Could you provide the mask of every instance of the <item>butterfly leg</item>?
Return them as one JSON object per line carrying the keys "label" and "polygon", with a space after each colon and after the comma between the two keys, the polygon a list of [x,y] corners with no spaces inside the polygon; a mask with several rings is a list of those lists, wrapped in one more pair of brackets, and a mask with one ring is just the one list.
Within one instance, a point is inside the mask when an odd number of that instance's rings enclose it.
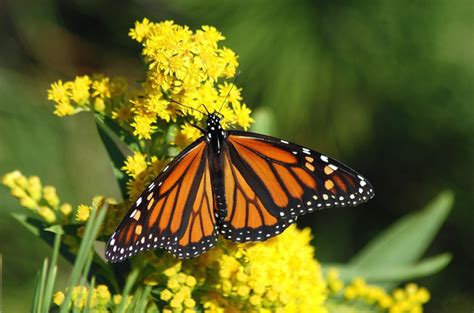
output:
{"label": "butterfly leg", "polygon": [[199,130],[204,134],[207,132],[202,128],[196,124],[187,117],[183,111],[181,111],[183,116],[187,123],[191,125],[193,127]]}

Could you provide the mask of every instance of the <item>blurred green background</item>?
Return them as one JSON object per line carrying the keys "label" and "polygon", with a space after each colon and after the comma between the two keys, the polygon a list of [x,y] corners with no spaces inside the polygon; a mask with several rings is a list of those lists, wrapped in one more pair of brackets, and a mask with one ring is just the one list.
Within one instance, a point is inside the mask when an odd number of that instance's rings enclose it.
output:
{"label": "blurred green background", "polygon": [[[44,183],[57,186],[62,199],[76,204],[89,203],[92,196],[99,194],[114,195],[116,191],[105,152],[98,138],[92,118],[86,114],[60,119],[52,115],[53,105],[46,100],[46,90],[52,81],[92,72],[102,72],[108,75],[124,75],[132,81],[143,79],[145,69],[139,55],[140,47],[126,36],[135,21],[147,17],[154,21],[171,19],[194,28],[207,24],[216,26],[228,39],[223,43],[238,53],[242,73],[238,83],[242,87],[245,101],[254,110],[257,121],[272,118],[274,126],[270,133],[305,145],[342,160],[368,177],[376,189],[376,197],[365,205],[355,208],[325,210],[302,219],[299,226],[312,226],[319,260],[330,262],[345,262],[370,239],[400,216],[421,208],[442,189],[451,188],[456,197],[453,211],[429,250],[428,256],[451,251],[454,260],[442,273],[417,281],[430,289],[433,298],[427,307],[427,312],[470,312],[474,307],[474,227],[474,178],[474,6],[472,0],[394,1],[232,1],[138,0],[134,1],[88,0],[45,0],[41,1],[9,0],[0,2],[0,173],[18,169],[29,175],[39,175]],[[0,188],[0,251],[3,256],[3,309],[7,312],[23,312],[30,308],[34,278],[43,258],[50,253],[47,245],[31,235],[8,215],[22,209],[4,188]]]}

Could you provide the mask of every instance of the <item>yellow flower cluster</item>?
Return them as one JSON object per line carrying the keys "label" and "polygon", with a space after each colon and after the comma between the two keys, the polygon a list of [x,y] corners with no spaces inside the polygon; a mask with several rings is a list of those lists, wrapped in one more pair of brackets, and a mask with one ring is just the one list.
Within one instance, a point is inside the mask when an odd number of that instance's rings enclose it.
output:
{"label": "yellow flower cluster", "polygon": [[[224,115],[223,123],[248,129],[253,121],[247,106],[241,102],[241,89],[222,80],[229,79],[235,75],[238,64],[236,55],[232,50],[218,45],[225,38],[213,27],[205,26],[194,32],[186,26],[175,25],[171,20],[155,24],[145,19],[141,22],[137,22],[128,35],[143,45],[142,53],[148,66],[145,82],[138,87],[129,90],[127,82],[122,78],[111,79],[103,75],[79,76],[72,81],[65,82],[59,81],[52,84],[48,92],[48,99],[56,103],[55,114],[61,116],[71,115],[84,110],[94,111],[117,120],[129,131],[140,139],[150,140],[156,131],[166,129],[172,123],[182,123],[177,118],[186,115],[200,122],[205,116],[196,110],[203,112],[205,106],[210,112],[219,111]],[[174,141],[181,149],[200,135],[197,130],[183,123],[177,130]],[[175,101],[185,104],[187,106],[179,106]]]}
{"label": "yellow flower cluster", "polygon": [[181,262],[178,262],[176,265],[169,268],[162,273],[167,277],[166,289],[162,290],[160,294],[160,299],[166,302],[167,304],[163,310],[163,312],[182,312],[189,313],[196,312],[196,302],[192,295],[193,290],[197,283],[196,278],[192,275],[180,272],[181,266]]}
{"label": "yellow flower cluster", "polygon": [[320,265],[314,258],[314,248],[310,245],[311,235],[309,229],[299,230],[294,226],[290,226],[283,234],[264,243],[237,245],[233,248],[234,244],[227,243],[230,248],[230,253],[222,255],[217,261],[218,265],[217,271],[219,278],[215,286],[216,290],[220,296],[211,301],[217,305],[223,303],[230,304],[237,309],[245,311],[278,312],[326,312],[324,305],[326,298],[326,285],[322,277]]}
{"label": "yellow flower cluster", "polygon": [[167,303],[166,308],[172,312],[191,311],[198,307],[209,313],[216,312],[308,312],[323,313],[327,312],[324,307],[327,291],[326,284],[322,276],[320,265],[314,258],[314,249],[310,244],[311,237],[309,229],[299,230],[293,225],[279,236],[271,239],[264,243],[252,244],[236,244],[229,241],[220,241],[218,246],[197,259],[184,262],[172,258],[149,256],[155,268],[166,276],[166,280],[155,279],[155,284],[167,287],[160,293],[160,299]]}
{"label": "yellow flower cluster", "polygon": [[[197,111],[176,105],[169,100],[177,101],[197,110],[202,110],[204,105],[211,112],[220,110],[225,117],[224,123],[235,124],[247,129],[253,121],[250,117],[250,111],[241,101],[240,90],[231,84],[225,83],[218,83],[218,79],[228,79],[234,76],[238,65],[237,57],[233,51],[225,47],[219,48],[219,42],[226,38],[213,27],[205,26],[194,32],[186,26],[175,25],[171,20],[153,24],[146,18],[141,22],[136,22],[135,27],[131,29],[129,35],[144,46],[142,52],[149,69],[146,80],[138,97],[132,100],[134,119],[133,126],[135,135],[143,139],[150,139],[152,134],[158,128],[154,124],[158,119],[168,122],[175,121],[177,116],[185,114],[193,117],[198,121],[202,119],[204,115]],[[186,143],[197,138],[197,134],[182,131],[177,135],[186,138]],[[230,94],[225,103],[223,103],[227,94]]]}
{"label": "yellow flower cluster", "polygon": [[55,187],[51,186],[43,186],[38,176],[25,177],[20,171],[14,171],[4,175],[1,182],[11,190],[11,194],[17,198],[22,206],[27,208],[39,215],[44,221],[50,224],[57,223],[68,218],[71,214],[72,210],[72,206],[68,203],[61,204],[58,196]]}
{"label": "yellow flower cluster", "polygon": [[426,288],[420,287],[413,283],[407,284],[404,289],[400,288],[395,289],[390,295],[383,287],[367,284],[363,278],[356,278],[349,284],[346,287],[343,282],[339,277],[338,271],[334,269],[329,269],[327,277],[328,286],[332,295],[340,294],[348,301],[362,301],[369,305],[374,304],[379,308],[389,313],[421,313],[423,310],[422,305],[429,301],[430,295]]}
{"label": "yellow flower cluster", "polygon": [[[122,295],[112,295],[107,286],[105,285],[99,285],[92,289],[86,286],[79,285],[73,288],[72,293],[72,308],[77,309],[81,309],[85,308],[87,304],[91,311],[98,313],[114,312],[118,307],[122,301]],[[54,294],[52,300],[56,305],[60,306],[63,302],[65,298],[65,294],[59,290],[58,292]],[[126,307],[132,302],[132,296],[126,299]]]}
{"label": "yellow flower cluster", "polygon": [[64,83],[60,80],[52,84],[48,92],[48,100],[55,102],[55,109],[54,113],[59,116],[63,116],[72,115],[81,111],[94,111],[103,114],[114,109],[118,110],[121,108],[115,108],[112,98],[119,98],[125,96],[128,86],[127,81],[123,78],[119,77],[111,79],[102,75],[94,75],[91,77],[85,75],[83,76],[77,76],[73,81],[69,81]]}
{"label": "yellow flower cluster", "polygon": [[[89,218],[92,207],[87,205],[81,204],[75,210],[70,203],[61,203],[56,191],[56,188],[52,186],[43,186],[39,177],[35,176],[26,177],[19,171],[14,171],[4,175],[1,182],[11,190],[11,194],[17,198],[22,206],[29,209],[39,215],[46,223],[51,224],[85,223]],[[98,196],[93,198],[92,204],[97,206],[98,202],[105,201],[115,204],[115,200],[111,198],[104,199],[104,197]]]}
{"label": "yellow flower cluster", "polygon": [[159,174],[166,164],[166,163],[154,156],[149,157],[145,154],[138,152],[127,158],[124,165],[121,169],[130,177],[129,181],[127,183],[128,192],[130,199],[136,199],[140,194],[151,181],[154,178]]}

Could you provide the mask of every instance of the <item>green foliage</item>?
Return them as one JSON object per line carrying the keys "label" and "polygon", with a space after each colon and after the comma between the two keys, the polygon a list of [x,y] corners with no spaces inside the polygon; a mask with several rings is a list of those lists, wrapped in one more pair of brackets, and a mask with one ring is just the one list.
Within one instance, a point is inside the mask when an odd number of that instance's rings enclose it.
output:
{"label": "green foliage", "polygon": [[440,228],[448,216],[453,204],[453,193],[446,191],[440,194],[422,210],[403,217],[371,241],[345,265],[326,265],[326,267],[333,266],[339,269],[344,280],[349,281],[357,277],[363,277],[370,281],[382,282],[387,286],[393,286],[398,282],[434,274],[446,267],[451,259],[451,255],[446,253],[420,260],[420,259],[434,239]]}
{"label": "green foliage", "polygon": [[426,250],[432,241],[451,210],[453,202],[453,193],[446,191],[437,196],[430,204],[420,212],[408,215],[395,223],[388,229],[372,241],[363,249],[350,261],[350,265],[359,269],[365,269],[383,266],[399,265],[408,264],[417,260]]}

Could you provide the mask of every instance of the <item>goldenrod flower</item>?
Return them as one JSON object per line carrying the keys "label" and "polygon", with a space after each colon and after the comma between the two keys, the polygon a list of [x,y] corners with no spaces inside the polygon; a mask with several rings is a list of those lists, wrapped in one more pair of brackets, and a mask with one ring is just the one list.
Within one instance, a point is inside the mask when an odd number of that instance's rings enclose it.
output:
{"label": "goldenrod flower", "polygon": [[122,170],[126,172],[127,174],[133,178],[135,178],[141,173],[147,169],[147,167],[146,156],[143,154],[138,152],[131,156],[127,157],[125,164],[122,168]]}
{"label": "goldenrod flower", "polygon": [[114,295],[112,299],[114,300],[112,300],[115,305],[119,305],[121,303],[122,299],[122,295]]}
{"label": "goldenrod flower", "polygon": [[11,190],[11,194],[17,198],[21,205],[31,210],[40,216],[46,223],[51,224],[58,222],[57,209],[60,204],[60,200],[56,192],[55,186],[45,186],[43,187],[39,177],[35,176],[26,177],[20,171],[14,171],[4,175],[1,182]]}
{"label": "goldenrod flower", "polygon": [[77,76],[73,82],[68,82],[67,85],[69,90],[70,98],[80,106],[84,106],[89,103],[90,93],[89,89],[92,82],[88,75],[83,76]]}
{"label": "goldenrod flower", "polygon": [[[88,297],[90,297],[89,308],[94,312],[114,312],[110,309],[114,306],[118,306],[122,300],[122,295],[112,295],[107,285],[100,284],[93,289],[88,288],[90,287],[80,285],[72,287],[72,305],[71,309],[80,309],[84,308],[87,302]],[[63,292],[59,291],[53,295],[53,302],[58,306],[62,304],[64,300],[65,296]],[[126,308],[131,302],[132,298],[131,296],[126,299]]]}
{"label": "goldenrod flower", "polygon": [[111,294],[107,286],[105,285],[99,285],[95,288],[95,292],[97,297],[98,305],[106,305],[110,302],[111,298]]}
{"label": "goldenrod flower", "polygon": [[240,125],[244,130],[248,130],[251,125],[254,121],[250,116],[251,111],[245,104],[239,103],[233,103],[232,106],[234,113],[233,120],[231,121],[233,124]]}
{"label": "goldenrod flower", "polygon": [[64,293],[59,291],[60,292],[55,293],[53,297],[53,303],[55,303],[57,305],[61,305],[64,300],[65,297]]}
{"label": "goldenrod flower", "polygon": [[83,222],[87,221],[89,219],[90,213],[91,208],[89,206],[85,205],[79,205],[76,210],[76,212],[75,217],[77,221]]}
{"label": "goldenrod flower", "polygon": [[135,26],[134,28],[130,30],[129,35],[131,38],[139,42],[140,42],[146,37],[147,37],[152,28],[153,24],[146,18],[144,18],[142,22],[137,21],[135,22]]}
{"label": "goldenrod flower", "polygon": [[59,211],[65,216],[66,216],[66,217],[70,215],[72,211],[72,207],[69,203],[65,203],[63,204],[59,207]]}
{"label": "goldenrod flower", "polygon": [[153,134],[157,128],[157,126],[151,124],[155,123],[155,119],[153,116],[145,115],[134,116],[134,122],[130,125],[135,128],[133,134],[139,138],[140,139],[151,139],[151,134]]}
{"label": "goldenrod flower", "polygon": [[51,207],[55,207],[58,206],[60,201],[58,197],[56,192],[56,188],[52,186],[45,186],[43,189],[43,197],[48,203]]}
{"label": "goldenrod flower", "polygon": [[46,206],[40,206],[38,209],[38,213],[47,223],[51,224],[55,222],[57,218],[54,211],[50,208]]}
{"label": "goldenrod flower", "polygon": [[92,83],[92,89],[95,90],[91,93],[95,97],[99,97],[103,99],[106,99],[111,97],[111,95],[110,78],[106,77],[103,77],[103,78],[96,80]]}
{"label": "goldenrod flower", "polygon": [[342,294],[346,300],[350,303],[354,301],[362,300],[368,306],[374,305],[385,312],[396,313],[422,312],[422,305],[429,301],[429,292],[424,288],[419,288],[416,284],[412,283],[407,284],[404,288],[397,288],[390,294],[380,286],[368,284],[362,277],[355,278],[351,283],[346,286],[339,278],[339,274],[336,269],[329,269],[327,279],[332,294]]}

